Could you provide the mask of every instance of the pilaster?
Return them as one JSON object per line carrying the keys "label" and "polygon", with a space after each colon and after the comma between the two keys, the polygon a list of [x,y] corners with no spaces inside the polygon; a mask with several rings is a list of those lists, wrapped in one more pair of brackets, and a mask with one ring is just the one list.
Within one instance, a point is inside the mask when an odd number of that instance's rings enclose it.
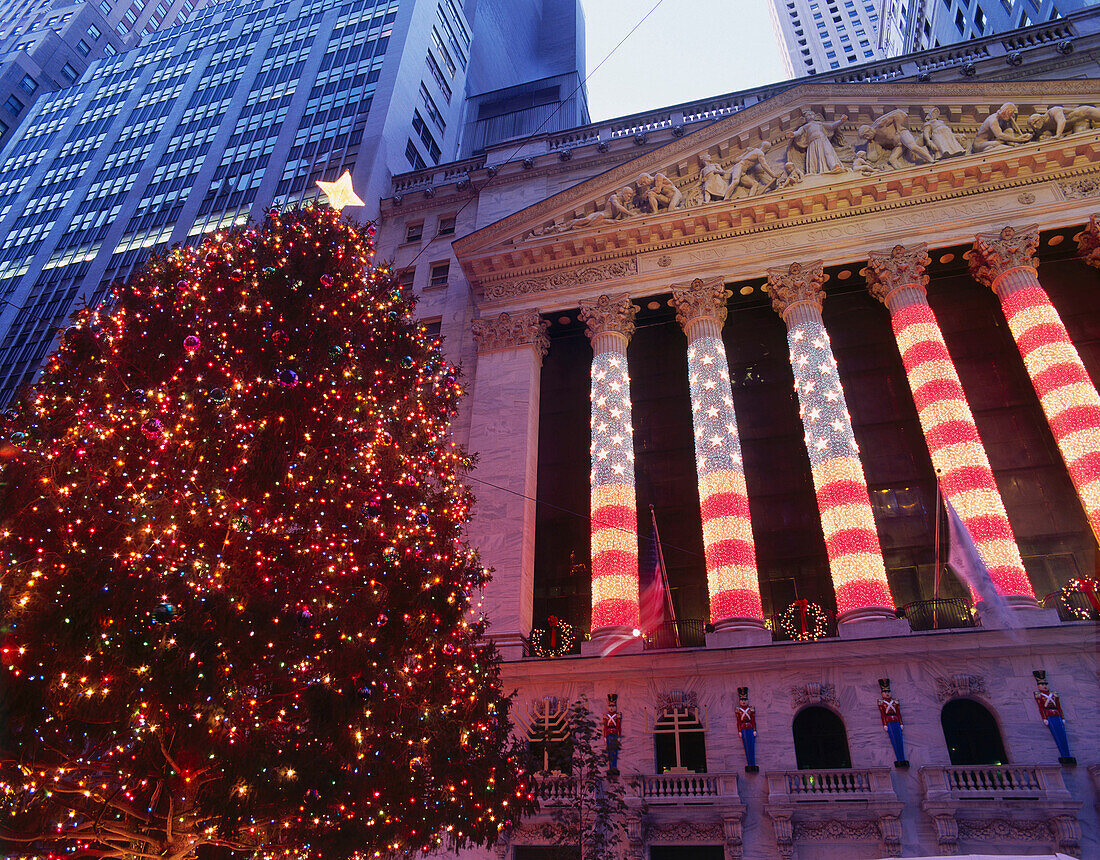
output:
{"label": "pilaster", "polygon": [[478,466],[471,476],[477,499],[477,515],[470,525],[471,543],[480,550],[483,563],[496,571],[483,593],[482,610],[492,623],[487,635],[496,642],[506,660],[522,658],[532,626],[537,453],[541,363],[550,345],[546,332],[549,324],[533,309],[472,321],[473,335],[479,352],[472,399],[470,447],[478,456]]}

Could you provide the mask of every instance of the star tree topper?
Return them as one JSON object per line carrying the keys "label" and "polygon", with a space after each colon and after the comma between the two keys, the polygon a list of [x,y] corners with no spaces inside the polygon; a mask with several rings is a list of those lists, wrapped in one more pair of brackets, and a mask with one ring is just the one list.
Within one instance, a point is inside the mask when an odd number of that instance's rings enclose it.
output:
{"label": "star tree topper", "polygon": [[332,207],[339,211],[348,206],[364,206],[364,202],[353,192],[350,172],[346,170],[336,182],[317,181],[317,185],[327,196]]}

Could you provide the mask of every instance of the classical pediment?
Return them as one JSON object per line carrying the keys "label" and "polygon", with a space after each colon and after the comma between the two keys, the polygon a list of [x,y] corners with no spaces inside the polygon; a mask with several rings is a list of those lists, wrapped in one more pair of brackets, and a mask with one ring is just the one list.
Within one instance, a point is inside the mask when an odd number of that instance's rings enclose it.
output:
{"label": "classical pediment", "polygon": [[[1062,182],[1072,197],[1072,184],[1093,181],[1100,155],[1100,84],[1091,80],[944,84],[806,84],[750,107],[557,194],[455,242],[454,248],[482,304],[507,303],[535,293],[570,292],[620,280],[643,269],[673,265],[675,250],[787,228],[891,212],[923,204],[936,204],[1046,182]],[[1017,191],[1021,206],[1037,200],[1034,191]]]}

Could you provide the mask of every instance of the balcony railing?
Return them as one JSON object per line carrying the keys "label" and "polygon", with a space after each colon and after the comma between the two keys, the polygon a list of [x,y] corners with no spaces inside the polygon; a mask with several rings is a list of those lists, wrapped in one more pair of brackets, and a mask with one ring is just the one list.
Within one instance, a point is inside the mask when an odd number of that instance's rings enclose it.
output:
{"label": "balcony railing", "polygon": [[535,794],[540,803],[551,805],[572,800],[577,795],[577,782],[570,774],[551,773],[537,774],[534,779]]}
{"label": "balcony railing", "polygon": [[915,601],[906,604],[897,611],[898,616],[907,619],[913,631],[976,627],[977,623],[971,604],[966,600],[958,598]]}
{"label": "balcony railing", "polygon": [[768,772],[769,803],[792,803],[826,801],[861,801],[898,800],[892,787],[889,768],[873,768],[869,769],[842,769]]}
{"label": "balcony railing", "polygon": [[641,776],[636,783],[636,788],[641,797],[651,803],[659,804],[678,803],[692,804],[699,803],[714,803],[721,799],[737,799],[737,788],[736,775],[723,773],[703,774],[696,773],[680,774],[665,774]]}
{"label": "balcony railing", "polygon": [[1000,800],[1038,800],[1059,802],[1070,798],[1059,765],[983,765],[975,766],[921,767],[920,775],[927,800],[977,801]]}
{"label": "balcony railing", "polygon": [[[1097,592],[1095,581],[1076,581],[1078,587],[1068,586],[1059,591],[1046,595],[1043,601],[1044,608],[1054,608],[1058,613],[1060,620],[1068,622],[1079,621],[1100,621],[1100,614],[1093,602]],[[1091,590],[1091,598],[1085,589]]]}
{"label": "balcony railing", "polygon": [[705,631],[705,623],[699,619],[681,619],[675,621],[665,622],[643,638],[643,645],[645,650],[653,650],[698,647],[706,646]]}

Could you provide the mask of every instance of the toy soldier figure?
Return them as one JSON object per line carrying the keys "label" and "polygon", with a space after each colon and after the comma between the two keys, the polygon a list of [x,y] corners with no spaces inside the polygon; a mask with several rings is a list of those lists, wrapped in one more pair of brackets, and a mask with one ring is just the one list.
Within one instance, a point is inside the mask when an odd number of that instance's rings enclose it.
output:
{"label": "toy soldier figure", "polygon": [[1049,730],[1058,748],[1060,754],[1059,763],[1065,765],[1076,765],[1076,760],[1070,753],[1062,708],[1058,694],[1050,691],[1046,677],[1046,670],[1037,670],[1032,672],[1039,689],[1034,694],[1042,720]]}
{"label": "toy soldier figure", "polygon": [[742,740],[747,764],[744,770],[748,773],[757,773],[759,769],[756,763],[755,749],[756,727],[755,709],[748,701],[748,687],[738,687],[739,704],[736,709],[736,716],[737,728]]}
{"label": "toy soldier figure", "polygon": [[902,720],[900,702],[892,696],[889,678],[878,679],[881,695],[878,705],[884,730],[888,735],[896,757],[895,766],[899,768],[907,768],[909,764],[905,757]]}
{"label": "toy soldier figure", "polygon": [[608,772],[609,776],[617,776],[619,773],[617,765],[621,739],[622,723],[622,715],[617,709],[617,694],[609,693],[607,697],[608,703],[608,712],[604,715],[602,723],[609,765]]}

